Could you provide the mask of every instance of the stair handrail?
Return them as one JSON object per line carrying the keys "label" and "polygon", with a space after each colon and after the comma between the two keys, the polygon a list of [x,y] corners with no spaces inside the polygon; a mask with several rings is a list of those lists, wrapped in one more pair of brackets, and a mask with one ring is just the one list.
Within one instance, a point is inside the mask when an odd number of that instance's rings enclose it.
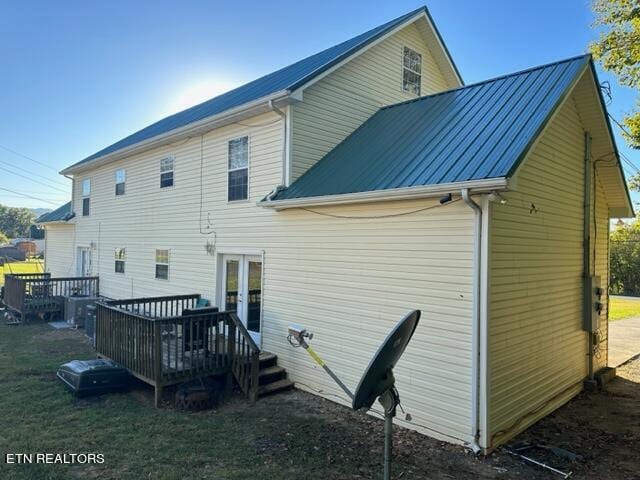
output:
{"label": "stair handrail", "polygon": [[[259,361],[260,350],[247,329],[235,312],[228,312],[230,331],[236,351],[230,351],[231,357],[231,371],[243,391],[253,404],[258,398],[259,380]],[[242,352],[242,345],[246,345],[250,350],[243,357]],[[235,337],[236,330],[241,338],[241,342],[238,342]]]}
{"label": "stair handrail", "polygon": [[249,332],[235,312],[229,312],[229,319],[234,325],[238,331],[245,339],[253,352],[260,352],[259,348],[251,336]]}

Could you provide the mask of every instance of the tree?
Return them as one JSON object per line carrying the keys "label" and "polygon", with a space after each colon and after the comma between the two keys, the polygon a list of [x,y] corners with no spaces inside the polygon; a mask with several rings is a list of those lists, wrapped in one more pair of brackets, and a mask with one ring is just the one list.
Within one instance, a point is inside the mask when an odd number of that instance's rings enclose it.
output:
{"label": "tree", "polygon": [[[601,30],[598,40],[590,44],[590,49],[595,59],[599,61],[604,69],[615,74],[620,84],[635,89],[640,89],[640,3],[636,0],[593,0],[593,9],[596,15],[595,26]],[[640,149],[640,110],[637,108],[622,119],[627,133],[623,135],[633,148]],[[640,192],[640,175],[635,175],[630,182],[630,188]]]}
{"label": "tree", "polygon": [[36,217],[34,213],[30,209],[24,208],[16,208],[0,205],[0,231],[11,238],[14,238],[29,235],[30,226],[35,223]]}
{"label": "tree", "polygon": [[610,288],[612,294],[636,295],[640,295],[640,218],[636,218],[630,225],[623,222],[619,222],[615,229],[611,232],[610,239]]}
{"label": "tree", "polygon": [[2,232],[0,232],[0,246],[2,246],[9,243],[9,238]]}

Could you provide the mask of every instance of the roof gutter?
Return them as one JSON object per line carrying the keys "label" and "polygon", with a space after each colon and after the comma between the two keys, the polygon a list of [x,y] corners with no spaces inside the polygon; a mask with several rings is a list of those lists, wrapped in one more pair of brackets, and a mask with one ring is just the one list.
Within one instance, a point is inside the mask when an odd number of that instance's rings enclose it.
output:
{"label": "roof gutter", "polygon": [[426,186],[399,188],[352,193],[278,200],[273,200],[270,195],[256,205],[279,210],[317,206],[326,206],[383,201],[436,197],[455,191],[466,189],[474,193],[488,193],[495,190],[505,190],[509,188],[509,179],[502,177],[488,179],[449,183]]}
{"label": "roof gutter", "polygon": [[270,105],[287,102],[291,93],[287,89],[280,91],[234,108],[192,123],[165,133],[85,162],[80,162],[62,170],[60,174],[65,175],[72,174],[132,155],[156,147],[172,143],[187,138],[199,135],[209,130],[253,116],[271,111]]}

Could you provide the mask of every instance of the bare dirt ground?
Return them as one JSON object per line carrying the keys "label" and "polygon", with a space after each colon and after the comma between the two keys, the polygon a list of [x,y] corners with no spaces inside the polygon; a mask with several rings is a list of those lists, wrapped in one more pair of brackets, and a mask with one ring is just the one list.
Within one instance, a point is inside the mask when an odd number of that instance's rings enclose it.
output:
{"label": "bare dirt ground", "polygon": [[[58,365],[73,358],[90,358],[94,355],[84,337],[77,331],[51,331],[47,325],[11,327],[0,325],[0,381],[4,388],[0,403],[0,479],[57,479],[80,478],[121,479],[302,479],[369,479],[382,478],[383,422],[378,418],[357,413],[324,399],[299,391],[294,391],[261,399],[253,406],[238,395],[214,410],[196,413],[177,412],[168,404],[162,409],[154,409],[152,390],[142,385],[125,394],[113,394],[79,400],[71,396],[58,382],[54,373]],[[606,392],[584,393],[522,434],[515,440],[560,447],[581,456],[573,462],[539,450],[531,453],[566,471],[572,471],[575,479],[640,479],[640,356],[622,366]],[[528,464],[500,449],[487,458],[477,457],[463,447],[450,445],[404,429],[395,428],[393,479],[550,479],[563,477]],[[98,465],[7,465],[3,459],[5,452],[74,452],[95,451],[105,453],[105,463]]]}

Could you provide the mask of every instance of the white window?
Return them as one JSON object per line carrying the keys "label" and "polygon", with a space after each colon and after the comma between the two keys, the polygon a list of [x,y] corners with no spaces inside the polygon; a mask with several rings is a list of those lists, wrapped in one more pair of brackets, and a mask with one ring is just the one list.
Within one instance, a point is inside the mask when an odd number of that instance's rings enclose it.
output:
{"label": "white window", "polygon": [[115,196],[124,195],[125,191],[126,172],[123,168],[115,171]]}
{"label": "white window", "polygon": [[155,277],[159,279],[168,279],[169,261],[169,250],[156,249],[156,264]]}
{"label": "white window", "polygon": [[90,212],[90,202],[91,184],[90,179],[84,179],[82,183],[83,204],[82,205],[82,216],[89,216]]}
{"label": "white window", "polygon": [[417,52],[407,47],[403,47],[403,91],[417,95],[421,95],[422,56]]}
{"label": "white window", "polygon": [[115,251],[115,273],[125,273],[125,249],[123,248],[116,248]]}
{"label": "white window", "polygon": [[228,201],[246,200],[248,197],[248,168],[249,164],[248,153],[248,138],[247,136],[229,141],[228,146]]}
{"label": "white window", "polygon": [[160,188],[170,187],[174,185],[174,156],[172,155],[166,157],[161,160],[160,167]]}

